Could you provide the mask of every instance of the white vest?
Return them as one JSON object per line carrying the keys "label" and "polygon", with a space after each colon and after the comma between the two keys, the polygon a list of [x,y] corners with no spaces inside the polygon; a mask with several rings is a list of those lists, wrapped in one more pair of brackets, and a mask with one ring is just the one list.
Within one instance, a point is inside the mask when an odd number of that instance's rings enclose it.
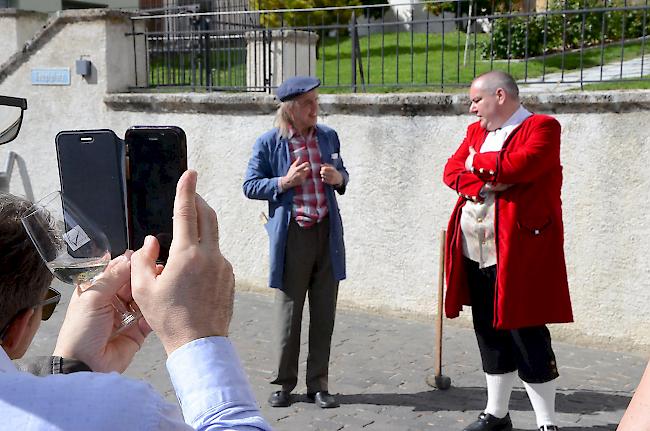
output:
{"label": "white vest", "polygon": [[[482,189],[480,195],[484,198],[483,202],[474,202],[468,199],[463,207],[460,221],[462,234],[463,255],[479,264],[479,268],[483,268],[496,265],[495,218],[495,192],[487,192]],[[480,153],[500,151],[510,133],[532,114],[521,106],[499,129],[488,133],[480,149]]]}

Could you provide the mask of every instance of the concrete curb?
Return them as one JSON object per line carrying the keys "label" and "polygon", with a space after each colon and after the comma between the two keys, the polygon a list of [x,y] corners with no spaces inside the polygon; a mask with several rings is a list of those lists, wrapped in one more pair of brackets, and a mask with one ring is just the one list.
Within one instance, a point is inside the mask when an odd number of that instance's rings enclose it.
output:
{"label": "concrete curb", "polygon": [[[259,115],[273,113],[277,103],[272,95],[257,93],[180,93],[164,94],[142,93],[121,93],[104,96],[104,103],[111,109],[117,111],[240,114]],[[424,115],[460,115],[468,112],[469,98],[466,94],[422,93],[401,93],[399,94],[352,94],[338,95],[324,94],[319,98],[322,115],[347,114],[373,116],[380,115],[415,116]],[[538,113],[609,113],[632,112],[650,110],[650,90],[577,93],[533,94],[522,94],[522,101],[527,108]]]}

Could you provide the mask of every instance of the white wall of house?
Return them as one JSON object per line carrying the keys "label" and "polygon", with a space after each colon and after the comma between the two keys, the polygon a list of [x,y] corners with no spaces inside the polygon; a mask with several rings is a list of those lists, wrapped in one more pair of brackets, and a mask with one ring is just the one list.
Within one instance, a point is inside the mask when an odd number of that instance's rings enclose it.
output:
{"label": "white wall of house", "polygon": [[37,33],[43,26],[47,20],[47,14],[43,13],[24,11],[13,9],[0,9],[0,40],[0,66],[15,53],[21,50],[23,45]]}

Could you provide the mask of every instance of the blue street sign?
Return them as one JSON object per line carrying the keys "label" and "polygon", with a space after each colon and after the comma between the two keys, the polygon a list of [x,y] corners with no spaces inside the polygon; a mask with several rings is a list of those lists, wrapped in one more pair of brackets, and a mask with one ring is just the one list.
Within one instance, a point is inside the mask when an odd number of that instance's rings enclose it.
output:
{"label": "blue street sign", "polygon": [[69,68],[35,68],[31,70],[31,85],[70,85],[71,80]]}

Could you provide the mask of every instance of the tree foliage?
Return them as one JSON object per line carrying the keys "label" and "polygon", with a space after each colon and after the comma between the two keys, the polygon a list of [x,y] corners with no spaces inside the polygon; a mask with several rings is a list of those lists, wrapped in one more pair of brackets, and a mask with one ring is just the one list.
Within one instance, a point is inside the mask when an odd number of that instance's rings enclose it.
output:
{"label": "tree foliage", "polygon": [[[344,26],[348,25],[351,15],[351,9],[346,10],[279,12],[269,13],[263,14],[260,18],[261,24],[268,28],[291,27],[310,27],[337,24]],[[346,6],[355,6],[361,4],[360,0],[250,0],[251,9],[260,10],[301,9],[333,7]]]}

